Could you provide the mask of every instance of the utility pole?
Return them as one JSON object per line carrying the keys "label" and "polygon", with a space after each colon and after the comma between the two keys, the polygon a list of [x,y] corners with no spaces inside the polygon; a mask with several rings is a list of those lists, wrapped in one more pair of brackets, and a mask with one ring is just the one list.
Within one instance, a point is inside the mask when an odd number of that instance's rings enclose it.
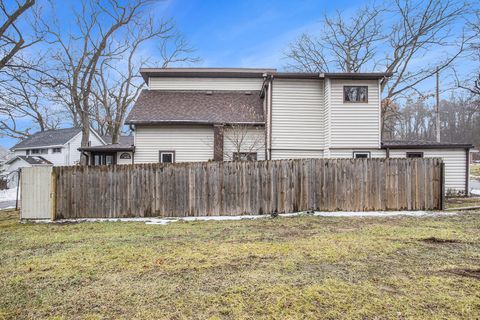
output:
{"label": "utility pole", "polygon": [[436,130],[436,142],[440,142],[440,108],[439,103],[440,105],[439,90],[439,70],[437,66],[436,73],[436,120],[435,128]]}

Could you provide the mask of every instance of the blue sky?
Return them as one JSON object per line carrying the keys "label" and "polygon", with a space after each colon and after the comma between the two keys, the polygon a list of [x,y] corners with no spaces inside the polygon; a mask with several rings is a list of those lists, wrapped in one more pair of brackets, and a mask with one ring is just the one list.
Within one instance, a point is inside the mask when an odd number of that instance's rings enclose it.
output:
{"label": "blue sky", "polygon": [[[353,13],[356,6],[361,6],[366,1],[352,1],[338,0],[334,1],[318,0],[304,0],[300,1],[284,0],[265,0],[261,1],[247,0],[240,1],[202,0],[167,0],[156,3],[151,9],[151,13],[160,18],[172,18],[175,22],[177,28],[196,50],[196,54],[202,59],[200,63],[193,65],[199,67],[266,67],[282,69],[288,63],[283,57],[283,53],[291,42],[304,32],[317,35],[321,25],[321,18],[324,13],[329,13],[339,10],[346,14]],[[78,6],[78,0],[54,1],[62,23],[66,25],[71,22],[71,9]],[[0,145],[9,148],[17,142],[13,139],[0,137]],[[427,81],[424,85],[427,91],[433,88],[433,81]],[[470,68],[466,63],[465,68]]]}

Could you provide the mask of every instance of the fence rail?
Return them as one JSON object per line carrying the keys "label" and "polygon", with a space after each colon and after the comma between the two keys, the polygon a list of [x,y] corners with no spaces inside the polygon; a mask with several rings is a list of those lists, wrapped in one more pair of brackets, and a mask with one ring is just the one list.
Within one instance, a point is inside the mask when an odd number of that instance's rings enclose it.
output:
{"label": "fence rail", "polygon": [[266,161],[189,163],[183,164],[138,164],[132,165],[55,167],[53,171],[56,199],[54,211],[56,219],[67,218],[181,216],[264,214],[314,210],[330,211],[409,210],[441,209],[443,198],[443,164],[441,159],[313,159]]}

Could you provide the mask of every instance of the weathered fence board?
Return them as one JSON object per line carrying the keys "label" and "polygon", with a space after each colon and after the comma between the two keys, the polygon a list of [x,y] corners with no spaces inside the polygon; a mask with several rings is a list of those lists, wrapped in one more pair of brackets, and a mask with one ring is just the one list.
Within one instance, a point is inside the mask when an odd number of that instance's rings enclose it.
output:
{"label": "weathered fence board", "polygon": [[442,161],[438,159],[425,159],[314,159],[238,162],[223,162],[164,164],[146,164],[107,166],[79,166],[54,168],[56,191],[55,218],[123,217],[236,215],[281,213],[311,210],[334,211],[397,210],[442,209]]}

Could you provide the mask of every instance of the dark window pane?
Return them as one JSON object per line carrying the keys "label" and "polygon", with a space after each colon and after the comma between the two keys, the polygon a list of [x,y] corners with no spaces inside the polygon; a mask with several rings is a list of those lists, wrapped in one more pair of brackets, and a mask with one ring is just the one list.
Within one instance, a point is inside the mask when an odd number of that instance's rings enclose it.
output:
{"label": "dark window pane", "polygon": [[162,163],[173,163],[173,154],[171,153],[162,153]]}
{"label": "dark window pane", "polygon": [[407,158],[423,158],[423,152],[407,152]]}

